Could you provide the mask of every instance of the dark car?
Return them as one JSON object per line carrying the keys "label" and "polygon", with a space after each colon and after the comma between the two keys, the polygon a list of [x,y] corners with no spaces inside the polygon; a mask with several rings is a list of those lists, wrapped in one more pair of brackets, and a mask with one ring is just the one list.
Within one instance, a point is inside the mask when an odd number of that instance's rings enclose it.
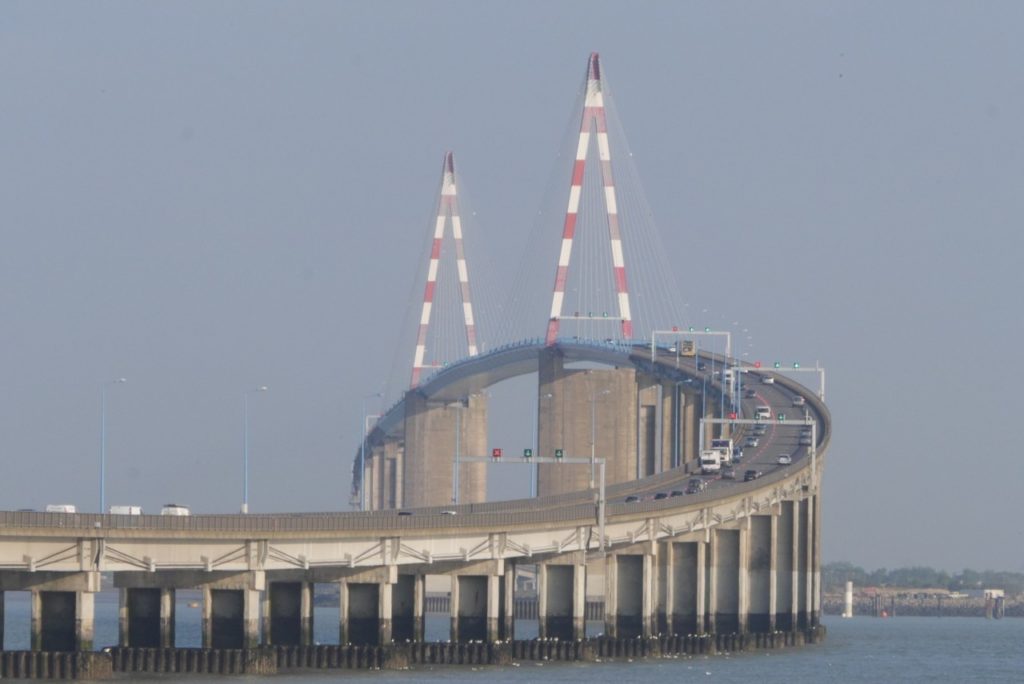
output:
{"label": "dark car", "polygon": [[681,490],[672,490],[670,494],[670,497],[676,497],[681,496],[685,493]]}
{"label": "dark car", "polygon": [[731,467],[726,467],[721,472],[721,479],[736,480],[736,473],[735,469]]}
{"label": "dark car", "polygon": [[707,366],[708,365],[704,362],[698,362],[697,365],[697,370],[701,371],[706,370]]}
{"label": "dark car", "polygon": [[755,390],[751,389],[747,389],[745,392],[745,396],[748,398],[755,398],[757,395]]}
{"label": "dark car", "polygon": [[753,469],[749,469],[745,471],[743,481],[745,482],[752,481],[758,479],[762,475],[761,471]]}
{"label": "dark car", "polygon": [[707,487],[707,482],[700,478],[690,478],[686,491],[687,494],[697,494],[705,491]]}
{"label": "dark car", "polygon": [[668,493],[664,492],[659,492],[654,495],[654,500],[661,500],[669,498],[669,497]]}
{"label": "dark car", "polygon": [[630,495],[625,498],[624,502],[627,503],[633,503],[638,502],[640,501],[640,497],[636,495]]}

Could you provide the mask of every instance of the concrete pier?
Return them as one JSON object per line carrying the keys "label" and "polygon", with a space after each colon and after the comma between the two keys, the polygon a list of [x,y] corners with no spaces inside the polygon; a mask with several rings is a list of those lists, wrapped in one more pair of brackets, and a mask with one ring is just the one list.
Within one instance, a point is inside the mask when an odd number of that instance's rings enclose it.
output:
{"label": "concrete pier", "polygon": [[313,642],[313,584],[309,582],[297,582],[277,581],[268,583],[268,590],[263,593],[262,615],[264,643],[273,645],[308,646]]}
{"label": "concrete pier", "polygon": [[123,588],[119,590],[119,645],[123,647],[167,648],[175,646],[175,590],[171,588]]}
{"label": "concrete pier", "polygon": [[[412,507],[450,505],[453,501],[455,455],[478,457],[487,455],[487,396],[475,393],[467,398],[451,402],[430,401],[414,390],[406,394],[404,473],[402,478],[403,506]],[[458,503],[473,503],[486,501],[486,471],[483,463],[460,463],[458,470]]]}
{"label": "concrete pier", "polygon": [[586,566],[583,554],[574,554],[570,556],[538,564],[538,617],[540,638],[554,638],[566,640],[577,640],[585,637]]}

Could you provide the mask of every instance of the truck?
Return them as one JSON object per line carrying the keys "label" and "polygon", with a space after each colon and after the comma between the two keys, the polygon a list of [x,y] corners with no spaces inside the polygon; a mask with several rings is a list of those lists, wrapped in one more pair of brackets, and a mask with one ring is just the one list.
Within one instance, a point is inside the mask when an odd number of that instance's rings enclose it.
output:
{"label": "truck", "polygon": [[718,450],[722,455],[722,465],[731,465],[733,460],[734,448],[734,444],[731,438],[716,438],[711,440],[710,448],[713,450]]}
{"label": "truck", "polygon": [[722,463],[722,452],[717,449],[702,450],[699,462],[702,474],[716,474],[721,471]]}
{"label": "truck", "polygon": [[109,513],[115,515],[143,515],[142,507],[137,505],[111,505],[109,508]]}

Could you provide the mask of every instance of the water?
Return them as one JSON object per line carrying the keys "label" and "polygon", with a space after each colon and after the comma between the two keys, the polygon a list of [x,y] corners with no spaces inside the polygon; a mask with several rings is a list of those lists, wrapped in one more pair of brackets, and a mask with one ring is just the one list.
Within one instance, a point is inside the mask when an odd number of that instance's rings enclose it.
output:
{"label": "water", "polygon": [[[751,652],[746,654],[612,663],[523,663],[518,667],[426,667],[404,672],[344,672],[345,680],[379,684],[404,682],[499,684],[534,682],[582,683],[607,682],[666,682],[698,679],[721,682],[783,681],[795,683],[830,682],[872,683],[887,681],[916,682],[1024,682],[1024,619],[987,620],[976,618],[904,618],[882,619],[861,617],[845,620],[835,617],[824,618],[829,631],[825,644],[789,650]],[[5,646],[9,649],[28,648],[28,594],[19,592],[6,593]],[[96,645],[114,644],[117,638],[117,596],[105,592],[96,596]],[[179,646],[199,646],[199,609],[188,606],[198,598],[179,595],[176,626]],[[256,682],[316,683],[338,680],[338,672],[280,675],[271,679],[249,677],[213,678],[189,676],[188,681],[197,683]],[[315,616],[316,639],[322,643],[337,643],[338,607],[317,606]],[[447,636],[448,618],[430,615],[427,626],[429,639],[443,640]],[[536,621],[517,621],[517,631],[523,639],[536,633]]]}

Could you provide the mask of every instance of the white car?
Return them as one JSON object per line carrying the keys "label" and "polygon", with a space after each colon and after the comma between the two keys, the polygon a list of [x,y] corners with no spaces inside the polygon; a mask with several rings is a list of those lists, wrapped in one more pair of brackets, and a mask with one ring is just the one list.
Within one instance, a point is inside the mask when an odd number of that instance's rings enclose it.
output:
{"label": "white car", "polygon": [[758,447],[759,443],[759,437],[751,435],[746,438],[745,442],[745,446],[749,448],[754,448]]}
{"label": "white car", "polygon": [[762,384],[774,384],[775,380],[774,377],[765,375],[767,376],[762,376],[761,380]]}
{"label": "white car", "polygon": [[797,407],[803,406],[807,403],[804,397],[800,395],[795,395],[792,400],[792,406]]}
{"label": "white car", "polygon": [[792,457],[788,454],[782,454],[778,456],[777,461],[778,465],[788,465],[792,464]]}

